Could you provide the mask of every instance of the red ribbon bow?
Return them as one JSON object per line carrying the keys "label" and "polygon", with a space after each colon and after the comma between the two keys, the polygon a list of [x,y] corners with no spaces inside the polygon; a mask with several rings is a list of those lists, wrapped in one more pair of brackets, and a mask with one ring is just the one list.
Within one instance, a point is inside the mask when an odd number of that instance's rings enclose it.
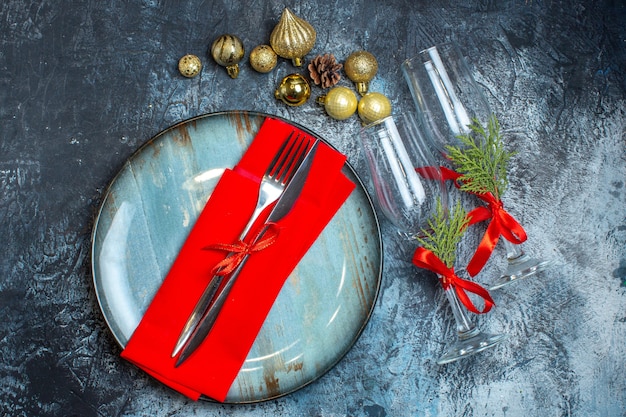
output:
{"label": "red ribbon bow", "polygon": [[[415,252],[412,261],[415,266],[422,268],[427,269],[439,275],[442,286],[446,290],[453,287],[461,302],[469,311],[478,314],[488,313],[495,304],[492,298],[487,290],[476,283],[458,277],[454,271],[454,269],[449,267],[445,264],[431,251],[420,246]],[[484,306],[481,311],[476,307],[469,297],[468,292],[475,294],[484,300]]]}
{"label": "red ribbon bow", "polygon": [[[519,222],[505,210],[502,201],[496,198],[493,194],[489,193],[472,193],[488,204],[488,206],[478,207],[467,214],[470,219],[470,224],[474,224],[491,219],[489,224],[481,241],[467,267],[468,273],[472,276],[477,275],[484,266],[491,255],[501,235],[514,244],[520,244],[527,240],[527,234]],[[463,175],[445,167],[424,167],[415,169],[421,175],[426,178],[435,179],[440,178],[444,180],[450,180],[454,181],[456,187],[460,188],[459,180]]]}
{"label": "red ribbon bow", "polygon": [[491,219],[481,241],[467,267],[468,272],[472,277],[479,273],[489,258],[501,236],[514,244],[519,244],[527,240],[527,235],[522,226],[504,209],[502,201],[494,197],[492,193],[475,194],[489,205],[487,206],[478,207],[469,212],[467,216],[470,218],[470,224],[472,224]]}
{"label": "red ribbon bow", "polygon": [[253,236],[250,243],[240,240],[232,244],[220,243],[211,244],[203,248],[205,250],[214,250],[231,252],[226,258],[216,264],[212,271],[212,275],[226,276],[234,271],[248,255],[265,249],[273,244],[276,240],[279,234],[279,230],[275,223],[267,223],[260,231]]}

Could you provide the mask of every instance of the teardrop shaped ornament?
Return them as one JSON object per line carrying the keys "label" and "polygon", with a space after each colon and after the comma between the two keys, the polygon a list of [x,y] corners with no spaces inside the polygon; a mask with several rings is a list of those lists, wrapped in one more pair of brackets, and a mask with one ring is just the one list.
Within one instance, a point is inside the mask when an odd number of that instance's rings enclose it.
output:
{"label": "teardrop shaped ornament", "polygon": [[280,57],[292,60],[293,65],[298,67],[302,65],[302,58],[313,49],[316,39],[316,32],[312,25],[294,14],[287,8],[285,8],[278,23],[274,28],[270,36],[270,44],[272,48]]}

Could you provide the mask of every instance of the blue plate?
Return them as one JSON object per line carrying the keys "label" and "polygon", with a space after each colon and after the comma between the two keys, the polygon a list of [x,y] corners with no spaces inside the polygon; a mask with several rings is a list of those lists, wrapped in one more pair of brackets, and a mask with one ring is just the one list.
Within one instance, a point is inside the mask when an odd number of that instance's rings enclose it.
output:
{"label": "blue plate", "polygon": [[[111,184],[106,194],[93,230],[92,265],[96,294],[105,319],[114,336],[122,347],[126,344],[162,282],[224,169],[237,163],[268,115],[248,112],[225,112],[206,115],[183,122],[164,131],[149,141],[128,160]],[[310,383],[331,369],[349,350],[361,333],[373,309],[379,288],[382,268],[382,243],[377,219],[368,194],[352,168],[346,164],[345,173],[358,186],[322,233],[284,285],[226,399],[227,403],[243,403],[267,400],[290,393]]]}

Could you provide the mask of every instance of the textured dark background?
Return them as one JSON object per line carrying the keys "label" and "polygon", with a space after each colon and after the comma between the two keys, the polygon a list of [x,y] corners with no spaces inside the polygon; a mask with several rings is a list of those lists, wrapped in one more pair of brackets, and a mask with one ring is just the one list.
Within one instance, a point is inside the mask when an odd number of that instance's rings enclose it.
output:
{"label": "textured dark background", "polygon": [[[626,416],[626,156],[625,152],[626,82],[626,8],[622,0],[588,1],[529,0],[385,1],[352,0],[320,2],[273,1],[30,1],[4,0],[0,5],[0,318],[0,415],[15,416],[436,416]],[[454,333],[450,311],[433,277],[412,267],[408,260],[409,249],[383,220],[386,262],[380,296],[369,325],[345,359],[318,381],[289,396],[256,405],[230,406],[188,401],[119,358],[120,350],[107,329],[95,298],[90,269],[90,232],[106,186],[125,161],[144,141],[172,124],[203,113],[235,109],[263,111],[288,118],[314,130],[342,150],[365,177],[359,148],[353,136],[360,125],[356,117],[342,123],[328,118],[312,99],[301,108],[288,108],[273,98],[273,91],[281,78],[295,69],[284,59],[271,74],[256,74],[245,60],[238,80],[233,80],[205,54],[208,46],[220,33],[236,33],[249,49],[266,42],[285,5],[316,27],[319,38],[311,55],[332,52],[341,62],[354,50],[365,49],[377,56],[381,68],[370,89],[388,94],[396,110],[414,106],[398,67],[404,59],[434,43],[454,37],[471,59],[475,75],[508,133],[508,147],[519,151],[510,168],[511,185],[504,202],[526,228],[530,237],[524,249],[562,261],[553,271],[494,293],[498,307],[479,321],[482,328],[510,334],[503,347],[442,368],[434,362]],[[205,66],[200,76],[188,80],[176,73],[177,60],[187,52],[200,55]],[[503,252],[500,246],[483,276],[496,275]]]}

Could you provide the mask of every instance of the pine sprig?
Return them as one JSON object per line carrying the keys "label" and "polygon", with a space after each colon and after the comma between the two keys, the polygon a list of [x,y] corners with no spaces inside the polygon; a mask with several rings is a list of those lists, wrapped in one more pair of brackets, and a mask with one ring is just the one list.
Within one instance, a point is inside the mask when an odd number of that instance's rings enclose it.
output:
{"label": "pine sprig", "polygon": [[453,267],[456,257],[456,248],[464,233],[469,223],[466,212],[458,201],[451,213],[447,213],[444,209],[440,201],[438,200],[435,214],[428,222],[429,229],[422,229],[422,237],[417,238],[418,242],[426,249],[430,250],[443,262],[450,268]]}
{"label": "pine sprig", "polygon": [[507,172],[508,162],[515,152],[507,152],[504,148],[499,121],[494,115],[489,119],[486,130],[477,119],[473,119],[469,126],[471,132],[457,137],[464,147],[447,145],[448,157],[456,166],[458,172],[463,175],[459,178],[460,190],[480,194],[491,193],[499,200],[508,186]]}

